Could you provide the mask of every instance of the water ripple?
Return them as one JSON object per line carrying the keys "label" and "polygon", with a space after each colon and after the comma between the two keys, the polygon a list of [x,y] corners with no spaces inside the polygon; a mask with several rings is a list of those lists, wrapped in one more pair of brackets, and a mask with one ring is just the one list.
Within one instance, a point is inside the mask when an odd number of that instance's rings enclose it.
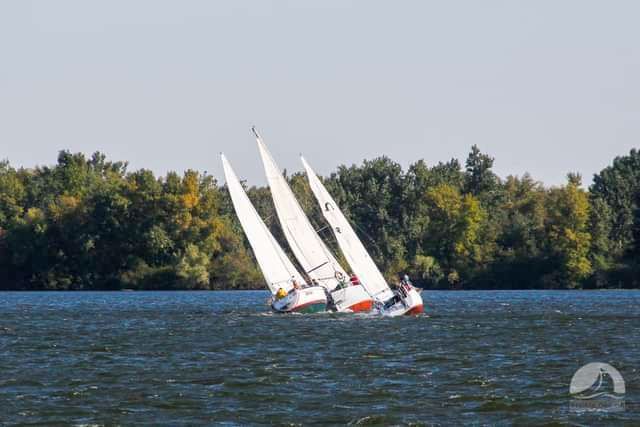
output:
{"label": "water ripple", "polygon": [[[181,425],[221,423],[231,425],[260,424],[299,425],[313,423],[361,425],[538,424],[561,423],[578,425],[637,422],[640,336],[640,291],[572,292],[424,292],[428,314],[414,318],[384,318],[362,314],[274,315],[264,308],[265,292],[33,293],[0,293],[0,420],[3,425],[23,424],[126,425],[135,423]],[[577,413],[570,411],[569,382],[576,369],[591,361],[609,362],[619,369],[627,381],[626,410],[620,413]]]}

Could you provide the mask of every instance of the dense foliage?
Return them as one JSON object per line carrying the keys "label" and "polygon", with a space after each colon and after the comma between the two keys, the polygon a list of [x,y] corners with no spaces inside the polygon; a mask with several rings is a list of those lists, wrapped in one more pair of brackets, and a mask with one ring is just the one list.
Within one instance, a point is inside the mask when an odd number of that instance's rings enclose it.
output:
{"label": "dense foliage", "polygon": [[[546,188],[527,174],[500,179],[492,170],[494,159],[473,146],[464,166],[456,159],[430,166],[420,159],[406,170],[385,156],[349,167],[342,166],[324,181],[383,271],[393,281],[398,273],[407,272],[418,285],[428,288],[483,289],[640,287],[640,152],[633,150],[596,175],[588,191],[583,189],[580,175],[569,174],[565,186]],[[226,189],[208,175],[189,170],[180,176],[174,172],[158,178],[149,170],[127,171],[127,163],[107,161],[104,155],[96,152],[91,158],[62,151],[55,166],[16,170],[6,161],[0,163],[0,289],[222,289],[263,288],[263,280],[232,208]],[[302,173],[288,178],[302,205],[326,242],[341,256]],[[247,192],[275,236],[284,243],[267,187],[251,187]]]}

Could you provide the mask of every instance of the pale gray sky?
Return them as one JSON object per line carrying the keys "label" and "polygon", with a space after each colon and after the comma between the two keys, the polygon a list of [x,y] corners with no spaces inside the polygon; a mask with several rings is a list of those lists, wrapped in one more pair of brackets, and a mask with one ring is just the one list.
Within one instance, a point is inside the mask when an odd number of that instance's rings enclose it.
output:
{"label": "pale gray sky", "polygon": [[327,174],[338,166],[385,154],[404,165],[423,157],[430,164],[453,157],[463,160],[473,143],[496,158],[496,170],[500,175],[530,173],[547,184],[561,184],[567,171],[580,171],[587,180],[616,156],[640,145],[640,2],[636,1],[316,1],[50,1],[0,0],[0,155],[19,167],[54,163],[58,149],[87,152],[103,151],[112,159],[130,160],[131,168],[148,167],[159,173],[194,168],[222,176],[218,152],[224,151],[240,175],[253,184],[264,184],[258,151],[248,127],[256,123],[281,167],[300,171],[300,151],[320,173]]}

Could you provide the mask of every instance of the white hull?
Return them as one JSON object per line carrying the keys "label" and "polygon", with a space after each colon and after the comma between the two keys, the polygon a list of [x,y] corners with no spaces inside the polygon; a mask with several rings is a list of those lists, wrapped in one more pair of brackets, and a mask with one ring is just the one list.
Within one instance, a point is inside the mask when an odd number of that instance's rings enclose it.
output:
{"label": "white hull", "polygon": [[404,315],[417,315],[424,312],[423,302],[420,291],[412,286],[408,288],[406,286],[401,290],[394,290],[394,297],[384,303],[380,303],[377,307],[378,310],[382,315],[392,317]]}
{"label": "white hull", "polygon": [[335,290],[330,294],[333,301],[333,310],[340,312],[367,312],[372,310],[373,306],[373,300],[362,285],[351,285],[341,289]]}
{"label": "white hull", "polygon": [[315,286],[292,291],[285,297],[278,300],[274,298],[271,305],[272,309],[277,312],[315,312],[326,311],[327,305],[327,299],[324,287],[316,286]]}

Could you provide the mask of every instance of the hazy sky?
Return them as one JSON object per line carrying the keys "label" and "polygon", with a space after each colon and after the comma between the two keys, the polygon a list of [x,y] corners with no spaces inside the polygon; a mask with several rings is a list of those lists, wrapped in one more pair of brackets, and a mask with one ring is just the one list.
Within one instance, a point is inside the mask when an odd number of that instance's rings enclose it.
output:
{"label": "hazy sky", "polygon": [[192,168],[223,176],[218,153],[224,150],[240,176],[257,185],[265,182],[250,124],[256,124],[279,164],[290,171],[302,169],[297,156],[301,151],[320,174],[385,153],[404,166],[422,157],[430,164],[453,157],[464,159],[473,143],[496,158],[495,169],[500,175],[530,173],[547,184],[561,184],[568,170],[582,172],[586,182],[615,156],[640,146],[640,1],[329,1],[48,1],[0,0],[0,156],[20,167],[54,163],[59,149],[87,152],[103,151],[112,159],[130,160],[131,169],[145,167],[161,173]]}

